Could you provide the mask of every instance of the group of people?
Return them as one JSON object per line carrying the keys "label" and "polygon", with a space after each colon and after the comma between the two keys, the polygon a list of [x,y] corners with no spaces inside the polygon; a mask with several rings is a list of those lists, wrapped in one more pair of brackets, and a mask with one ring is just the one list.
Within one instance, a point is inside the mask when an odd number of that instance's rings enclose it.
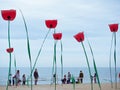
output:
{"label": "group of people", "polygon": [[[20,83],[21,82],[20,77],[20,71],[18,69],[13,77],[12,76],[12,74],[9,75],[9,81],[8,85],[11,86],[11,83],[14,87],[15,83],[17,87]],[[11,76],[12,77],[12,81],[11,78]]]}
{"label": "group of people", "polygon": [[[27,82],[25,74],[22,75],[22,80],[20,78],[20,72],[18,69],[15,74],[12,78],[12,81],[11,78],[12,75],[10,73],[9,80],[9,84],[7,85],[12,85],[10,84],[18,86],[22,81],[22,86],[23,85],[26,85],[26,80]],[[67,75],[65,74],[63,79],[61,80],[62,82],[62,84],[68,84],[73,83],[71,81],[72,77],[70,72],[69,71]],[[34,83],[36,86],[38,81],[39,75],[37,69],[36,68],[33,74],[34,78]],[[79,75],[76,81],[74,82],[79,83],[83,83],[83,81],[84,75],[82,71],[80,71]],[[92,76],[91,77],[92,83],[97,83],[96,79],[97,75],[96,73]],[[120,72],[118,76],[119,78],[120,81]],[[54,77],[56,77],[55,75]]]}
{"label": "group of people", "polygon": [[[16,85],[17,86],[21,84],[21,81],[23,86],[24,85],[26,85],[27,80],[26,79],[26,75],[24,73],[22,76],[22,80],[20,78],[20,70],[17,70],[15,74],[12,78],[12,81],[11,78],[12,75],[10,73],[9,78],[9,83],[8,84],[9,86],[14,85],[12,86]],[[38,81],[39,75],[37,69],[36,68],[33,74],[34,78],[34,83],[36,86]]]}
{"label": "group of people", "polygon": [[[71,80],[72,79],[71,74],[69,71],[67,77],[65,73],[63,80],[62,78],[61,82],[62,80],[62,84],[67,84],[72,83]],[[82,71],[80,71],[79,75],[76,81],[74,82],[79,83],[83,83],[83,81],[84,75]],[[92,75],[91,78],[92,82],[97,83],[96,80],[96,72],[93,77]]]}
{"label": "group of people", "polygon": [[69,84],[70,82],[71,77],[71,73],[69,71],[67,77],[65,74],[64,77],[61,81],[62,81],[62,84],[67,84],[65,83]]}
{"label": "group of people", "polygon": [[[62,81],[62,84],[68,84],[72,83],[71,80],[72,76],[71,78],[71,73],[69,71],[67,76],[67,78],[65,74],[64,77],[61,81]],[[80,71],[79,77],[77,79],[76,83],[83,83],[83,81],[84,75],[82,71]]]}

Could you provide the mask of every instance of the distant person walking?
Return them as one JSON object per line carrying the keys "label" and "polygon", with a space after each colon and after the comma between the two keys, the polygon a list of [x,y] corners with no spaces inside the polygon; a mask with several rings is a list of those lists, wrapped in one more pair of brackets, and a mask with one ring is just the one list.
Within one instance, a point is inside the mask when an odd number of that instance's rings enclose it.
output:
{"label": "distant person walking", "polygon": [[80,83],[84,83],[83,82],[84,75],[82,71],[81,70],[79,75]]}
{"label": "distant person walking", "polygon": [[38,81],[39,75],[37,69],[35,69],[34,74],[35,84],[36,86]]}
{"label": "distant person walking", "polygon": [[25,85],[26,83],[26,78],[25,74],[23,74],[22,79],[22,85]]}
{"label": "distant person walking", "polygon": [[94,79],[94,83],[96,83],[96,72],[93,77]]}

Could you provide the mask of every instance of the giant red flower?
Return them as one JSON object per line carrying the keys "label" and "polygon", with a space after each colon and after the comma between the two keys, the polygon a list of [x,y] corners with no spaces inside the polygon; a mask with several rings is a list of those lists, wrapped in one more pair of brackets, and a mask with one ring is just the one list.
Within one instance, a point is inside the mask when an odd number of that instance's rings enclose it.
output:
{"label": "giant red flower", "polygon": [[47,27],[51,29],[51,28],[55,28],[57,25],[57,20],[46,20],[45,23]]}
{"label": "giant red flower", "polygon": [[85,41],[84,40],[84,32],[79,32],[78,34],[74,35],[74,38],[79,42]]}
{"label": "giant red flower", "polygon": [[118,24],[109,24],[110,31],[113,32],[117,32],[118,30]]}
{"label": "giant red flower", "polygon": [[16,10],[10,9],[12,10],[1,10],[2,17],[4,20],[8,20],[11,21],[15,19],[16,15]]}
{"label": "giant red flower", "polygon": [[53,36],[55,40],[61,40],[62,36],[62,33],[54,33]]}
{"label": "giant red flower", "polygon": [[9,53],[12,53],[14,49],[13,48],[9,48],[5,50]]}

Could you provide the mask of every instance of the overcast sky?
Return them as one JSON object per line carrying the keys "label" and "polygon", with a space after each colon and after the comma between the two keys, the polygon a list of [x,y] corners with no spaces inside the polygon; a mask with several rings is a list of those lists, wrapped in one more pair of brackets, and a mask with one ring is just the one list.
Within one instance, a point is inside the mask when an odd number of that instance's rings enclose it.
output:
{"label": "overcast sky", "polygon": [[[11,36],[11,46],[14,47],[14,52],[12,56],[12,66],[14,66],[13,62],[14,56],[14,54],[17,60],[17,66],[25,66],[23,67],[29,66],[29,61],[27,53],[26,39],[26,35],[24,26],[21,14],[20,13],[19,9],[21,9],[25,17],[27,24],[30,40],[32,59],[33,64],[34,62],[37,54],[43,40],[48,30],[48,29],[45,25],[45,20],[50,19],[56,19],[58,20],[58,24],[56,28],[56,32],[62,32],[63,34],[62,40],[63,42],[63,58],[64,66],[67,67],[87,67],[85,56],[82,48],[80,43],[77,42],[73,37],[73,36],[79,32],[84,31],[85,35],[89,40],[91,44],[94,54],[97,66],[100,67],[108,67],[110,46],[112,34],[109,29],[108,24],[116,23],[120,23],[120,0],[0,0],[0,10],[9,9],[14,9],[18,12],[17,13],[15,20],[11,22],[11,28],[10,32]],[[6,48],[8,48],[7,31],[7,22],[2,19],[2,16],[0,16],[0,67],[8,67],[9,63],[9,56],[7,52],[6,53]],[[51,31],[45,43],[37,64],[37,66],[42,67],[50,67],[52,66],[53,54],[53,45],[54,43],[52,35],[53,31]],[[118,29],[117,36],[117,66],[120,66],[120,54],[119,56],[120,50],[120,32]],[[90,66],[93,67],[92,60],[89,48],[88,49],[88,44],[85,37],[85,39],[84,44],[86,48],[88,55],[90,63]],[[58,42],[57,49],[57,66],[60,66],[60,45]],[[112,66],[114,66],[114,63],[112,59]]]}

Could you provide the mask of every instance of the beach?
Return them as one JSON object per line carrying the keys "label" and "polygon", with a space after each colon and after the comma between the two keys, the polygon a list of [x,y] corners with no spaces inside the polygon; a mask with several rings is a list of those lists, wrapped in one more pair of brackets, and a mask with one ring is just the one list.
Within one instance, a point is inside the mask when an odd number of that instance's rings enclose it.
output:
{"label": "beach", "polygon": [[[53,83],[52,85],[50,84],[54,82],[52,81],[51,80],[51,72],[49,68],[45,67],[46,68],[37,68],[39,72],[40,78],[39,77],[38,85],[33,85],[33,90],[55,90],[55,86]],[[66,75],[69,70],[73,76],[74,75],[77,79],[78,74],[79,76],[79,72],[81,69],[84,73],[84,77],[83,84],[76,84],[75,86],[75,90],[91,90],[91,86],[88,72],[87,68],[81,68],[77,67],[79,68],[74,67],[70,68],[71,67],[67,68],[69,67],[65,68],[64,66],[64,72]],[[99,76],[101,83],[101,88],[102,88],[101,90],[116,90],[114,84],[114,88],[111,88],[109,73],[109,68],[98,68],[98,72],[100,73]],[[6,85],[5,87],[7,80],[6,82],[7,78],[7,74],[8,68],[0,68],[1,73],[0,76],[0,90],[6,90]],[[73,85],[74,84],[61,84],[61,80],[60,76],[61,74],[62,73],[58,72],[58,78],[56,90],[74,90]],[[18,85],[20,86],[15,87],[17,86],[9,86],[8,90],[31,90],[30,86],[28,87],[27,85],[23,86],[24,85]],[[21,71],[21,77],[25,72],[26,76],[29,75],[29,68],[26,67],[26,68],[21,67],[21,68],[18,69]],[[98,85],[99,84],[93,84],[93,90],[100,90],[100,89]],[[117,90],[120,90],[120,83],[119,78],[117,78],[118,82],[117,84],[118,88]],[[114,73],[112,73],[113,79],[114,82]],[[14,73],[14,68],[12,68],[12,72]],[[119,72],[120,68],[117,68],[117,71]],[[60,71],[60,68],[58,68],[58,71]],[[112,71],[114,71],[114,68],[112,68]],[[92,68],[93,72],[94,74],[94,71]],[[22,77],[21,78],[22,80]],[[30,85],[30,82],[29,83]]]}
{"label": "beach", "polygon": [[[33,90],[55,90],[54,87],[55,87],[53,83],[52,85],[49,84],[45,85],[33,85]],[[113,84],[114,87],[112,88],[111,89],[111,84],[109,83],[104,83],[102,84],[101,85],[101,89],[103,90],[120,90],[120,83],[117,84],[117,89],[115,89],[115,84],[114,86]],[[56,90],[74,90],[73,87],[73,85],[71,84],[58,84],[56,88]],[[76,84],[75,86],[75,90],[91,90],[91,85],[89,84]],[[30,86],[28,87],[29,86],[24,86],[20,85],[20,86],[15,87],[17,86],[9,86],[8,90],[31,90]],[[100,89],[98,85],[99,84],[94,84],[93,86],[93,90],[100,90]],[[6,87],[4,86],[0,86],[0,90],[6,90]]]}

